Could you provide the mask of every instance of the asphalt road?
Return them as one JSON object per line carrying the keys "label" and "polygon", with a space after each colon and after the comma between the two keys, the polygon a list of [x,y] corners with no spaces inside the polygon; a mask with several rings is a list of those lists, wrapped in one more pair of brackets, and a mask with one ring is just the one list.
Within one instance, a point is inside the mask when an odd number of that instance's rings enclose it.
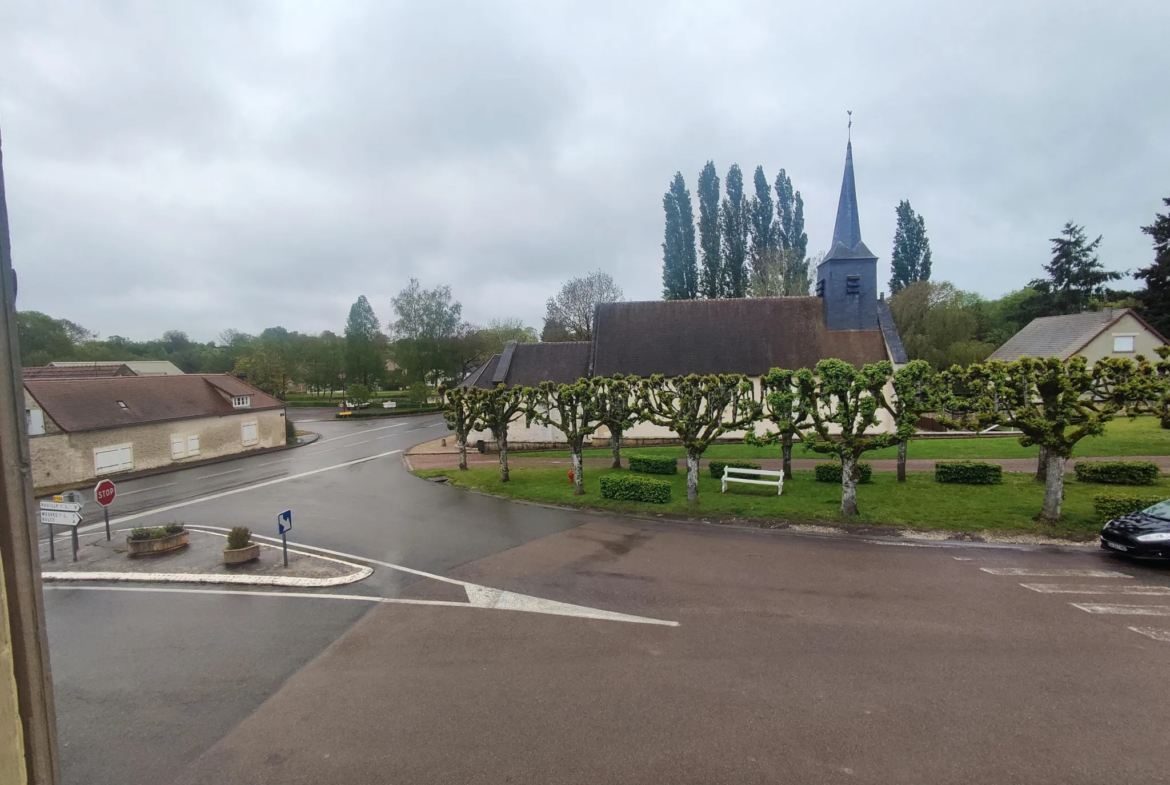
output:
{"label": "asphalt road", "polygon": [[453,601],[464,588],[387,568],[336,597],[49,589],[46,598],[66,783],[745,783],[1040,783],[1163,782],[1170,765],[1170,709],[1164,681],[1170,659],[1170,570],[1057,549],[951,547],[634,520],[506,502],[419,480],[406,474],[396,451],[442,433],[434,416],[404,421],[312,424],[323,440],[277,456],[288,462],[270,465],[260,457],[128,483],[127,518],[151,506],[184,505],[124,522],[126,526],[178,518],[194,525],[273,527],[276,511],[294,509],[294,541],[529,596],[679,623],[674,627],[478,607],[370,603],[370,597]]}

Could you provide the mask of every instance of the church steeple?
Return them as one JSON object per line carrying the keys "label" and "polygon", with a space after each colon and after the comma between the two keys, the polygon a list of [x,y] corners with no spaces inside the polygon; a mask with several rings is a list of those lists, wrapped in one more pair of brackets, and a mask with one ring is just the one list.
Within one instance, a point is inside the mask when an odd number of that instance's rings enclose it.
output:
{"label": "church steeple", "polygon": [[825,259],[840,258],[877,258],[864,244],[861,237],[851,142],[851,138],[847,143],[846,160],[832,243]]}

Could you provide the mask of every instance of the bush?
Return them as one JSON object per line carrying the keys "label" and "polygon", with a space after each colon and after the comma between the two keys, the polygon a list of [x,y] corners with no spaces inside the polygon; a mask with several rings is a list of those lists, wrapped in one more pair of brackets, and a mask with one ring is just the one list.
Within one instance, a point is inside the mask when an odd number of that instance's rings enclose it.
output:
{"label": "bush", "polygon": [[160,527],[138,527],[131,530],[129,537],[130,540],[137,541],[156,539],[161,539],[184,531],[183,525],[178,523],[171,523]]}
{"label": "bush", "polygon": [[1101,494],[1093,497],[1094,509],[1099,520],[1103,523],[1109,520],[1142,510],[1164,500],[1159,496],[1151,496],[1137,497],[1109,494]]}
{"label": "bush", "polygon": [[709,466],[711,476],[715,479],[722,480],[725,468],[738,468],[759,469],[763,468],[760,464],[747,461],[729,460],[727,461],[710,461]]}
{"label": "bush", "polygon": [[[838,463],[822,463],[815,466],[815,478],[817,482],[835,483],[840,484],[842,480],[842,466]],[[859,482],[864,484],[872,482],[872,465],[866,462],[858,462]]]}
{"label": "bush", "polygon": [[180,533],[185,530],[184,524],[180,522],[171,522],[166,524],[163,528],[167,536]]}
{"label": "bush", "polygon": [[619,474],[603,475],[600,480],[601,493],[603,498],[618,500],[639,501],[654,503],[668,503],[671,499],[671,486],[669,482],[650,478]]}
{"label": "bush", "polygon": [[1120,485],[1153,485],[1160,476],[1160,468],[1155,462],[1131,461],[1080,461],[1075,464],[1075,472],[1078,482]]}
{"label": "bush", "polygon": [[937,462],[935,468],[935,480],[940,483],[975,485],[989,485],[1002,484],[1002,465],[981,462],[955,461],[953,462]]}
{"label": "bush", "polygon": [[286,445],[292,445],[297,443],[296,429],[292,421],[288,418],[286,413],[285,424]]}
{"label": "bush", "polygon": [[629,467],[631,471],[646,474],[668,475],[678,473],[678,467],[677,460],[673,458],[660,458],[638,456],[629,458]]}
{"label": "bush", "polygon": [[236,550],[247,547],[251,542],[251,532],[248,527],[236,526],[231,529],[227,537],[227,549]]}

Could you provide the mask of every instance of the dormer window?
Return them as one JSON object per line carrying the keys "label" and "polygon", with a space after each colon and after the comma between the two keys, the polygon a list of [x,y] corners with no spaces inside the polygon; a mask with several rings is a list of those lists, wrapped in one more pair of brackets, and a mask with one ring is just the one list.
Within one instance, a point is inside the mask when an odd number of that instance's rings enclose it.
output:
{"label": "dormer window", "polygon": [[128,407],[126,403],[120,400],[116,402],[119,405],[120,409],[124,411],[128,411]]}
{"label": "dormer window", "polygon": [[243,396],[232,396],[232,407],[238,409],[250,407],[250,396],[245,395]]}

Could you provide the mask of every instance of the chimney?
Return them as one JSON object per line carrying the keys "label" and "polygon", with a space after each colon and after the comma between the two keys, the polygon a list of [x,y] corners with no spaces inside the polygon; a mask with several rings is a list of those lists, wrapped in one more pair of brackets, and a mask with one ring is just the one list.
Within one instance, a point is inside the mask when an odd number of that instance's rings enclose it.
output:
{"label": "chimney", "polygon": [[1109,305],[1104,308],[1105,321],[1112,321],[1114,317],[1114,310],[1113,306]]}

